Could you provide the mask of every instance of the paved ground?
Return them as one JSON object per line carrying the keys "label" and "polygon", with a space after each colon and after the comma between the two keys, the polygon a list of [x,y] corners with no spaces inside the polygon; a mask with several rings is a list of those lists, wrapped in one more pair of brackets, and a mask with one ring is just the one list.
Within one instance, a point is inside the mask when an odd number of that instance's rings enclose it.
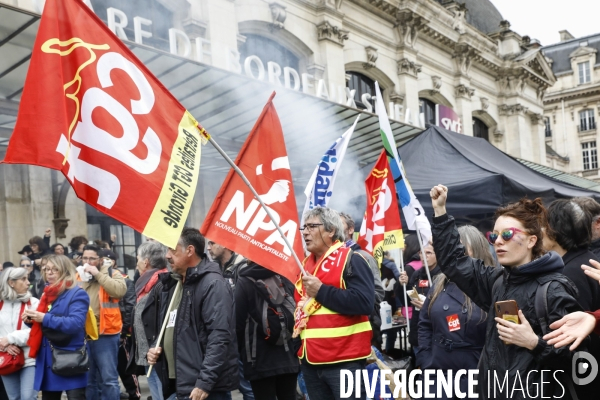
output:
{"label": "paved ground", "polygon": [[[138,379],[142,395],[142,400],[147,400],[148,396],[150,396],[150,393],[148,387],[147,380],[145,376],[139,376]],[[237,390],[235,390],[232,394],[232,400],[242,400],[242,394]],[[122,391],[124,391],[123,389],[122,387]]]}

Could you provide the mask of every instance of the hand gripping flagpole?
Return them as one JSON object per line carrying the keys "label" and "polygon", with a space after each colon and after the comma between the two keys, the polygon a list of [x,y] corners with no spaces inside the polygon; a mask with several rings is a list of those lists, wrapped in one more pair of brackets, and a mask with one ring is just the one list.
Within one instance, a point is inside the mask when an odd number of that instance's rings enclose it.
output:
{"label": "hand gripping flagpole", "polygon": [[[394,255],[394,259],[396,266],[401,275],[405,270],[403,256],[403,249],[394,249],[393,253]],[[404,303],[405,305],[404,310],[405,310],[407,325],[407,332],[410,333],[410,329],[408,309],[407,294],[406,284],[402,284],[403,288]]]}
{"label": "hand gripping flagpole", "polygon": [[283,240],[289,249],[301,272],[304,276],[308,275],[305,270],[283,231],[278,223],[277,223],[270,210],[264,203],[261,198],[244,174],[235,163],[216,142],[199,124],[198,128],[202,136],[206,138],[225,159],[231,166],[249,188],[276,227]]}
{"label": "hand gripping flagpole", "polygon": [[[166,329],[167,323],[169,319],[169,312],[173,305],[174,300],[177,296],[179,292],[182,288],[182,282],[178,281],[172,297],[171,298],[169,305],[167,309],[166,315],[162,325],[161,330],[157,339],[155,347],[159,347],[163,336]],[[152,371],[153,365],[150,365],[146,376],[149,378]]]}

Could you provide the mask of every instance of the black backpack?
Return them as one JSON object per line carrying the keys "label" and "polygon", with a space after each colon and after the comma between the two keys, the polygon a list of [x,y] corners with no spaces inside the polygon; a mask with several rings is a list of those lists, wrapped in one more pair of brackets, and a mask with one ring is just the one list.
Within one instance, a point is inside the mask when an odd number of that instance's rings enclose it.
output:
{"label": "black backpack", "polygon": [[[246,322],[245,338],[245,342],[247,361],[253,363],[256,361],[256,344],[258,335],[263,335],[264,339],[269,345],[280,346],[284,346],[286,352],[290,350],[288,343],[292,336],[294,321],[295,302],[292,295],[286,291],[286,288],[279,275],[275,275],[263,280],[258,280],[248,277],[246,277],[254,283],[256,290],[255,306],[260,316],[259,321],[256,321],[249,315]],[[254,322],[254,330],[252,343],[250,343],[250,321]]]}

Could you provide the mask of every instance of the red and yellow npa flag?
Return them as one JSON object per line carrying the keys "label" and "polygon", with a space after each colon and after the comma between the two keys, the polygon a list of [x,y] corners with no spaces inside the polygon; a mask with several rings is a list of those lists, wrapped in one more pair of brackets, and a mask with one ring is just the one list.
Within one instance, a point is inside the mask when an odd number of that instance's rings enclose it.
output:
{"label": "red and yellow npa flag", "polygon": [[106,214],[168,246],[175,247],[193,199],[199,172],[201,147],[206,132],[158,80],[81,0],[47,0],[36,39],[21,101],[16,125],[8,147],[4,163],[37,165],[62,171],[73,187],[78,197]]}
{"label": "red and yellow npa flag", "polygon": [[367,207],[357,243],[365,250],[371,253],[380,265],[386,251],[392,249],[403,249],[404,243],[400,214],[392,172],[389,165],[385,150],[382,150],[379,158],[365,182],[367,197]]}

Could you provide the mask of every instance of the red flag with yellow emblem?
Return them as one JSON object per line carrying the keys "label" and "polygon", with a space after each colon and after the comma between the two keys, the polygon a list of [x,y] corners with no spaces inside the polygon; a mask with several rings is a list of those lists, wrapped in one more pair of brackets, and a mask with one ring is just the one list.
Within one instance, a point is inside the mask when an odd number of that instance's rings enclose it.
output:
{"label": "red flag with yellow emblem", "polygon": [[394,181],[385,150],[382,150],[381,154],[371,172],[365,181],[367,196],[367,207],[357,243],[365,250],[372,254],[380,265],[385,251],[392,249],[402,249],[404,245],[400,215]]}
{"label": "red flag with yellow emblem", "polygon": [[169,246],[175,247],[193,199],[199,172],[202,130],[195,120],[158,80],[81,0],[47,0],[34,46],[15,128],[8,147],[4,163],[37,165],[62,171],[80,198],[104,213]]}

